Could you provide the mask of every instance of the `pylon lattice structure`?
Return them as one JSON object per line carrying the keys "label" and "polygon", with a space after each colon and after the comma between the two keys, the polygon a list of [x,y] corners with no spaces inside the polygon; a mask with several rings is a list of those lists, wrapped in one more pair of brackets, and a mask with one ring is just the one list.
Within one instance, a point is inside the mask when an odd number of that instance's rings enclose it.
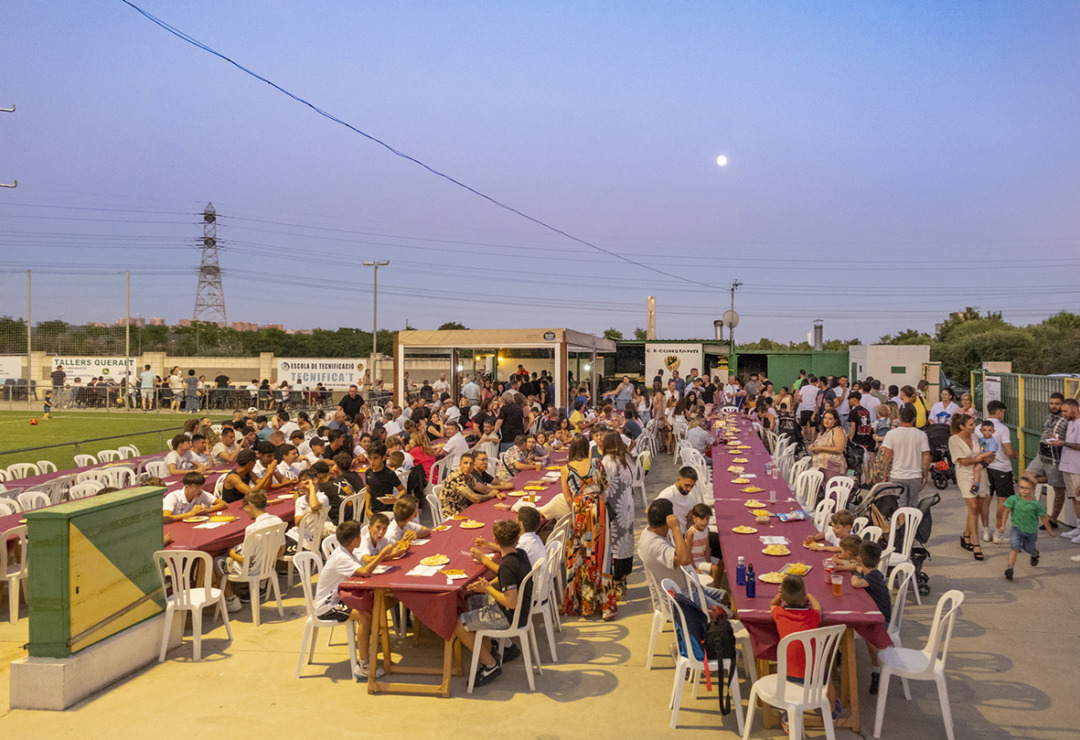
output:
{"label": "pylon lattice structure", "polygon": [[202,252],[193,320],[199,321],[227,323],[224,293],[218,254],[219,246],[216,235],[216,226],[217,214],[211,202],[203,211],[203,225]]}

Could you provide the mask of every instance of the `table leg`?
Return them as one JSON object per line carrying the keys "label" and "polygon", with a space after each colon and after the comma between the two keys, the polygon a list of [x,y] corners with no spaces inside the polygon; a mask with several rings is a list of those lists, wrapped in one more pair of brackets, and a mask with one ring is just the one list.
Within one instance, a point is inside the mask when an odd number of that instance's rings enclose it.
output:
{"label": "table leg", "polygon": [[855,650],[855,631],[849,627],[844,632],[841,644],[842,653],[841,664],[841,683],[840,696],[842,705],[850,706],[850,717],[844,722],[843,726],[856,732],[860,732],[860,717]]}
{"label": "table leg", "polygon": [[462,657],[462,644],[459,639],[453,638],[453,675],[460,677],[463,677],[465,674]]}
{"label": "table leg", "polygon": [[449,698],[450,694],[450,683],[452,670],[453,656],[453,644],[456,640],[452,638],[444,643],[442,682],[440,686],[440,692],[442,697]]}
{"label": "table leg", "polygon": [[368,694],[377,694],[380,688],[376,679],[378,650],[382,620],[376,616],[384,612],[385,594],[385,589],[375,589],[373,596],[372,621],[369,639],[369,654]]}

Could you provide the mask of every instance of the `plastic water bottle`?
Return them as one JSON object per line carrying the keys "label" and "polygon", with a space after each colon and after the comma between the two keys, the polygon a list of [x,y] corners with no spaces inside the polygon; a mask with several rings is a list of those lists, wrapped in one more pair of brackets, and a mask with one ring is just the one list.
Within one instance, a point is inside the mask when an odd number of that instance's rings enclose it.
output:
{"label": "plastic water bottle", "polygon": [[736,584],[743,587],[746,583],[746,567],[744,563],[744,556],[738,556],[738,563],[736,569]]}
{"label": "plastic water bottle", "polygon": [[754,569],[752,563],[746,568],[745,579],[746,598],[756,598],[756,579]]}

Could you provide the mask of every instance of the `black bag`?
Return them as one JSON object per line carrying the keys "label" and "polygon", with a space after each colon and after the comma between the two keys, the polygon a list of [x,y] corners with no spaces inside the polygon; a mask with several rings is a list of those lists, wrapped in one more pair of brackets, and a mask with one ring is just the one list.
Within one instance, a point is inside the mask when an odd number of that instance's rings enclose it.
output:
{"label": "black bag", "polygon": [[[709,622],[705,636],[705,646],[706,654],[711,654],[711,659],[717,659],[719,672],[718,683],[718,693],[721,715],[731,714],[732,705],[731,683],[734,677],[736,656],[736,642],[732,625],[728,619],[720,617]],[[731,667],[725,678],[724,660],[728,660]]]}

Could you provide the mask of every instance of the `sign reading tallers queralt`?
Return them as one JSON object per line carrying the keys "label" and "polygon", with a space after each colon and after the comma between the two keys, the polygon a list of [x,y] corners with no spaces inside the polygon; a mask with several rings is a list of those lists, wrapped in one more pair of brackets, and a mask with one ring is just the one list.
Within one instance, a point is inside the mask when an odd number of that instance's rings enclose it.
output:
{"label": "sign reading tallers queralt", "polygon": [[67,377],[66,383],[70,384],[77,378],[82,378],[84,383],[92,377],[99,377],[112,378],[117,382],[126,374],[125,367],[133,373],[137,362],[136,358],[112,357],[55,357],[51,358],[51,369],[55,370],[59,365],[63,367]]}
{"label": "sign reading tallers queralt", "polygon": [[347,389],[351,385],[360,385],[367,362],[361,359],[351,358],[290,358],[277,360],[277,382],[287,381],[291,386],[300,383],[311,389],[318,383],[329,389]]}
{"label": "sign reading tallers queralt", "polygon": [[650,385],[660,369],[664,370],[663,378],[664,388],[672,376],[672,371],[677,370],[682,378],[688,377],[691,369],[697,369],[700,374],[704,374],[702,345],[698,343],[679,343],[645,342],[645,381]]}

